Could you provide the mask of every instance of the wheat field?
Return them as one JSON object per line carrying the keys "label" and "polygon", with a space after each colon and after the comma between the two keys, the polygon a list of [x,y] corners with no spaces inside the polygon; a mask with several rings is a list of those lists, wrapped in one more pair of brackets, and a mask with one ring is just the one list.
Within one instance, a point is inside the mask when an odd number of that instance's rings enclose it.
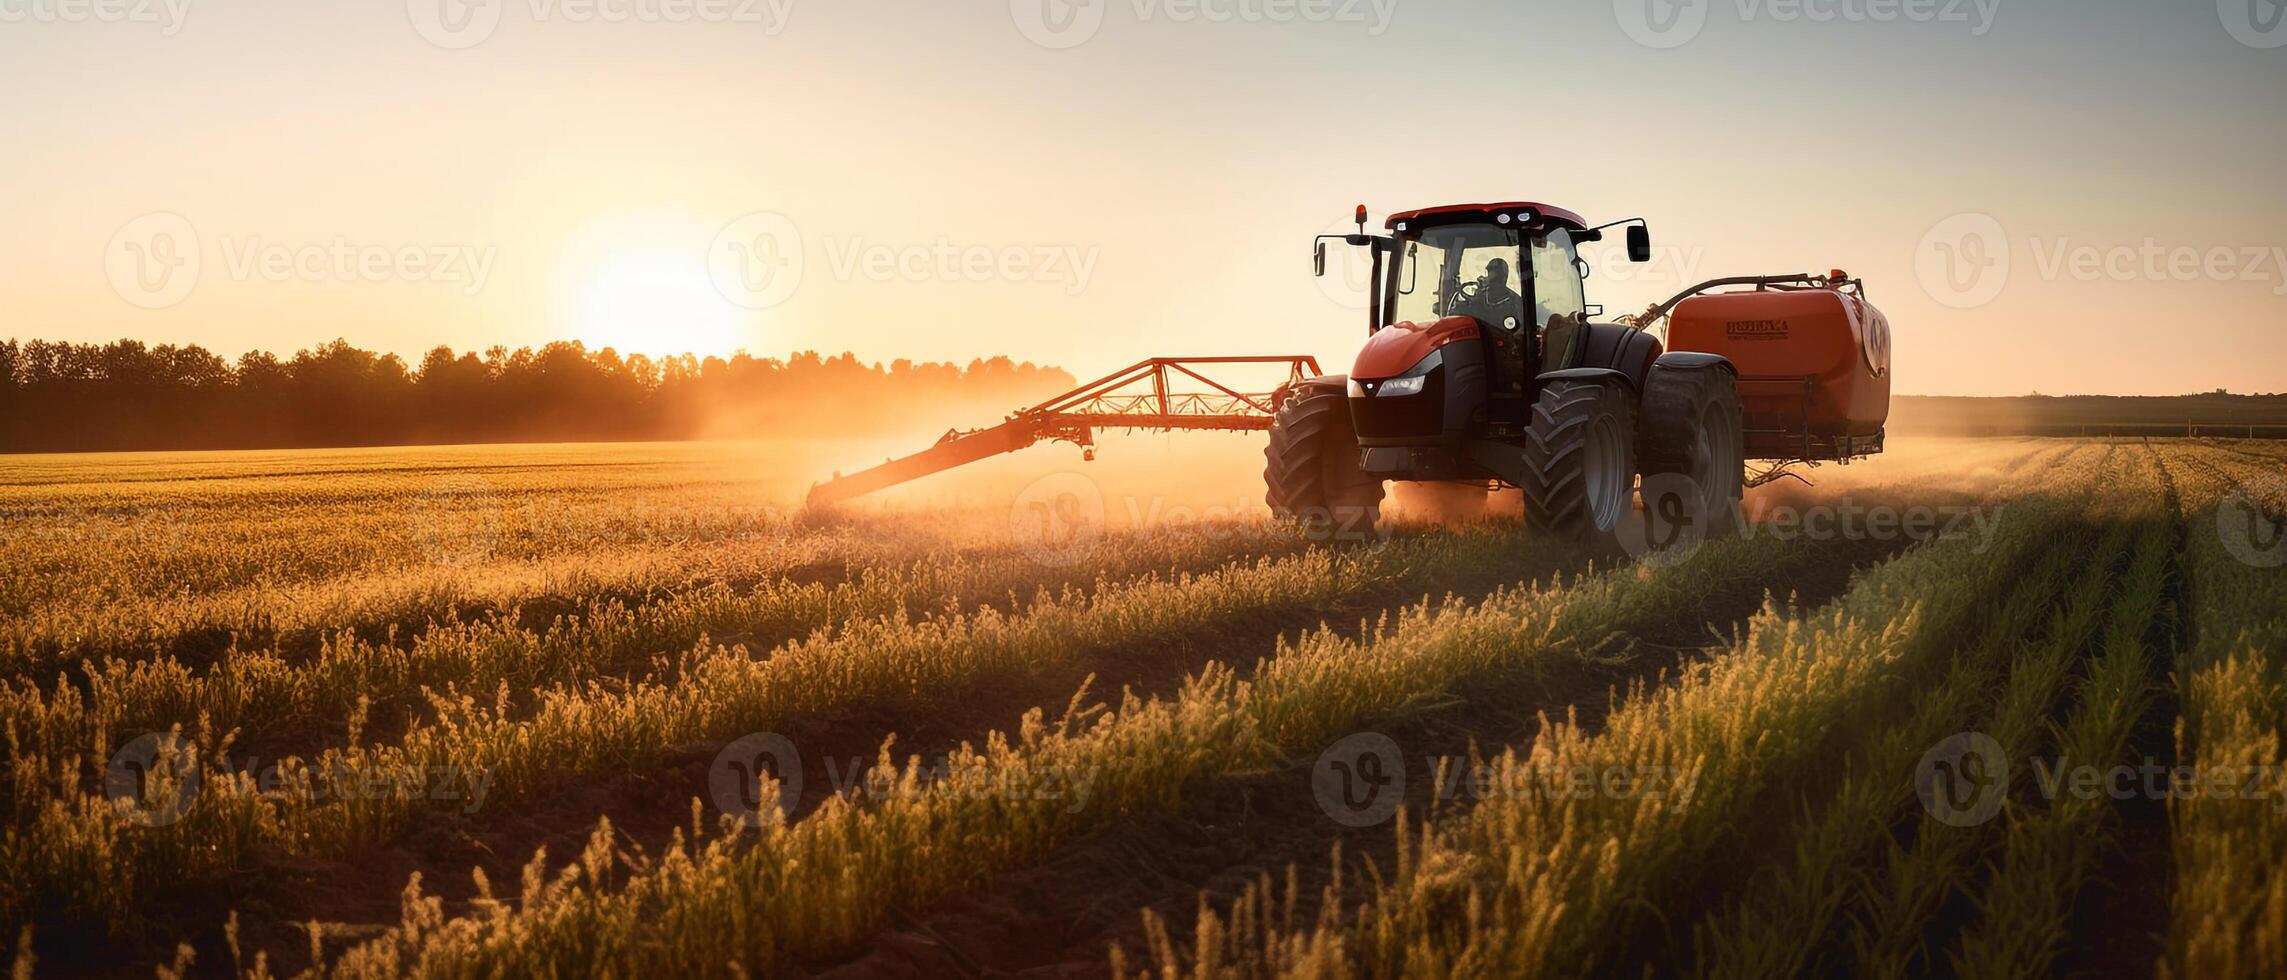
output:
{"label": "wheat field", "polygon": [[2041,976],[2073,972],[2287,976],[2287,571],[2281,568],[2287,451],[2225,440],[1902,440],[1887,456],[1751,492],[1740,532],[1673,551],[1596,553],[1534,535],[1500,496],[1467,506],[1405,493],[1379,533],[1326,541],[1272,523],[1258,500],[1255,445],[1135,439],[1089,464],[1037,450],[825,513],[800,506],[803,489],[848,451],[797,442],[10,457],[0,468],[0,709],[7,763],[0,916],[26,974],[234,973],[252,976],[750,975],[1563,976],[1590,974]]}

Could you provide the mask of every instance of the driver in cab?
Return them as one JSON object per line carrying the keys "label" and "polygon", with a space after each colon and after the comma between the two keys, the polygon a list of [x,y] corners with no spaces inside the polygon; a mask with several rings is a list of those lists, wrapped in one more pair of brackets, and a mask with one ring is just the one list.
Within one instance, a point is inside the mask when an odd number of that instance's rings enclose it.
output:
{"label": "driver in cab", "polygon": [[1509,263],[1498,257],[1489,260],[1482,276],[1473,281],[1460,284],[1454,294],[1449,315],[1472,316],[1488,326],[1505,329],[1511,326],[1504,321],[1517,316],[1523,297],[1509,286]]}

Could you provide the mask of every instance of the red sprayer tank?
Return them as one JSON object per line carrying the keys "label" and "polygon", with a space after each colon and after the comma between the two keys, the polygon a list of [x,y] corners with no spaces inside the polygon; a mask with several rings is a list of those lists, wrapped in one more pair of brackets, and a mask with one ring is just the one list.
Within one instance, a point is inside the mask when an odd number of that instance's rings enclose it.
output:
{"label": "red sprayer tank", "polygon": [[1859,444],[1872,439],[1876,449],[1888,412],[1891,384],[1889,323],[1882,313],[1855,293],[1836,288],[1788,288],[1708,294],[1682,300],[1670,314],[1669,350],[1712,352],[1727,357],[1737,369],[1749,454],[1761,458],[1847,458]]}

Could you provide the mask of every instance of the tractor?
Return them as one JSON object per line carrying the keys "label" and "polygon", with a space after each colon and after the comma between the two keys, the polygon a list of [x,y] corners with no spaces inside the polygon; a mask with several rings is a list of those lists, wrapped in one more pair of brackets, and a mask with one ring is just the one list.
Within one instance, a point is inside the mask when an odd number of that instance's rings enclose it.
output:
{"label": "tractor", "polygon": [[[1372,271],[1365,344],[1348,374],[1325,374],[1309,355],[1152,357],[1016,412],[990,427],[947,430],[931,447],[813,485],[807,501],[824,506],[1046,441],[1073,442],[1092,460],[1099,430],[1266,432],[1266,501],[1277,516],[1312,528],[1357,531],[1374,527],[1391,481],[1520,488],[1528,524],[1573,537],[1611,539],[1634,513],[1640,486],[1650,543],[1721,527],[1734,518],[1744,489],[1824,461],[1847,461],[1881,451],[1889,398],[1889,326],[1865,299],[1863,283],[1841,272],[1725,278],[1700,283],[1632,317],[1596,323],[1602,309],[1584,302],[1588,267],[1575,250],[1624,226],[1629,261],[1650,260],[1649,228],[1640,217],[1590,228],[1576,213],[1542,203],[1450,205],[1393,214],[1383,234],[1368,234],[1364,206],[1355,209],[1356,234],[1318,236],[1313,245],[1315,271],[1324,276],[1329,241],[1369,250]],[[1281,370],[1286,380],[1267,393],[1217,376],[1227,369]],[[1651,331],[1665,320],[1666,343]]]}
{"label": "tractor", "polygon": [[[1642,486],[1646,522],[1667,525],[1654,538],[1719,530],[1736,518],[1751,458],[1770,462],[1753,480],[1766,483],[1794,464],[1851,459],[1880,451],[1888,402],[1888,324],[1863,297],[1863,284],[1843,274],[1740,277],[1702,282],[1632,318],[1597,323],[1583,291],[1589,268],[1576,249],[1624,226],[1629,261],[1651,260],[1648,225],[1639,217],[1592,228],[1573,212],[1535,202],[1443,206],[1392,214],[1382,235],[1366,233],[1366,208],[1356,209],[1356,234],[1319,236],[1313,247],[1315,273],[1324,275],[1329,241],[1371,251],[1367,339],[1349,374],[1298,379],[1274,392],[1264,477],[1273,513],[1315,527],[1350,531],[1373,526],[1391,480],[1521,489],[1527,525],[1577,539],[1613,539]],[[1673,319],[1665,346],[1648,328],[1665,316]],[[1749,291],[1702,295],[1725,285],[1753,286]]]}

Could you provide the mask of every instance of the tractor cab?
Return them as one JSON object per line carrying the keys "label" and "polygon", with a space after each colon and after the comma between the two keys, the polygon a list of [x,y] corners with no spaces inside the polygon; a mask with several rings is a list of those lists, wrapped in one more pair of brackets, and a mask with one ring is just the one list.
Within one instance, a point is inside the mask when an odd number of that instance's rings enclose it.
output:
{"label": "tractor cab", "polygon": [[[1602,238],[1573,212],[1536,202],[1444,206],[1397,213],[1384,222],[1389,235],[1365,235],[1362,207],[1359,234],[1333,237],[1373,250],[1374,282],[1368,308],[1368,341],[1351,376],[1359,385],[1395,395],[1386,385],[1394,381],[1400,391],[1440,374],[1447,387],[1458,381],[1469,389],[1454,407],[1469,406],[1474,419],[1498,426],[1525,423],[1539,374],[1571,367],[1578,361],[1587,312],[1578,244]],[[1389,402],[1379,402],[1359,421],[1368,430],[1385,420],[1421,436],[1423,420]],[[1639,221],[1630,226],[1631,259],[1650,250]],[[1448,439],[1458,436],[1465,419],[1447,417],[1439,427]],[[1385,437],[1399,439],[1407,433],[1391,430]],[[1325,241],[1318,242],[1321,270]]]}

